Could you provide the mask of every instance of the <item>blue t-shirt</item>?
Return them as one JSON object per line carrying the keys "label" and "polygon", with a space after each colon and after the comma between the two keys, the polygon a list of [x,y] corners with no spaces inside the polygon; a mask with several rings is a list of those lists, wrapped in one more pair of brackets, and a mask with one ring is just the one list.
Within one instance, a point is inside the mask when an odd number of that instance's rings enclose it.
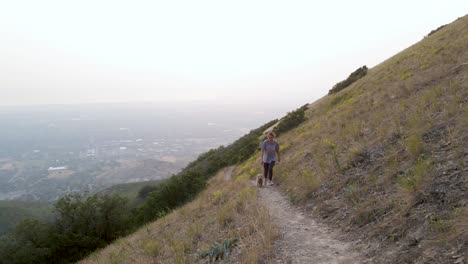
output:
{"label": "blue t-shirt", "polygon": [[273,142],[271,142],[267,139],[268,140],[263,141],[262,145],[263,155],[262,160],[263,158],[263,162],[269,163],[273,161],[276,161],[276,151],[279,151],[279,145],[277,141],[273,140]]}

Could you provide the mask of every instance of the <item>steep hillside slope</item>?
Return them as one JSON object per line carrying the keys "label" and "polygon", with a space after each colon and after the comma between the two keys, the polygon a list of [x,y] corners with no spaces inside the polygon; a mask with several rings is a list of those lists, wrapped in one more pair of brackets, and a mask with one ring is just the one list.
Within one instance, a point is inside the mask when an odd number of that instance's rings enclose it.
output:
{"label": "steep hillside slope", "polygon": [[[275,181],[292,202],[320,221],[345,232],[347,240],[363,242],[362,252],[375,263],[462,263],[468,260],[468,81],[468,15],[442,28],[416,44],[368,71],[367,75],[338,93],[325,97],[309,106],[305,114],[307,120],[297,127],[281,135],[278,139],[282,148],[282,161],[275,168]],[[260,172],[259,152],[237,166],[233,173],[234,181],[226,181],[222,175],[211,179],[206,190],[193,201],[161,219],[142,228],[131,236],[118,240],[112,245],[86,259],[83,263],[181,263],[208,262],[209,255],[214,257],[231,252],[228,263],[274,263],[272,244],[278,236],[265,208],[257,202],[257,189],[251,186],[250,179]]]}
{"label": "steep hillside slope", "polygon": [[355,234],[354,239],[371,239],[375,242],[369,250],[371,255],[375,255],[377,263],[392,263],[417,262],[447,263],[463,257],[467,261],[468,241],[468,64],[468,15],[444,27],[418,43],[370,70],[366,76],[335,95],[326,97],[310,106],[306,114],[308,120],[296,129],[281,136],[280,141],[283,146],[283,165],[278,167],[278,174],[282,189],[290,196],[292,201],[301,204],[330,223]]}

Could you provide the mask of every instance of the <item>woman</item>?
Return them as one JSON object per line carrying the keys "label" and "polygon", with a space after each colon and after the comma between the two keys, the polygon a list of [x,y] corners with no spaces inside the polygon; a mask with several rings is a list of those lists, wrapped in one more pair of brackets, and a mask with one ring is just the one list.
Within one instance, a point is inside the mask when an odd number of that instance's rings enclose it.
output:
{"label": "woman", "polygon": [[279,163],[280,162],[279,143],[275,140],[274,139],[275,135],[273,132],[269,132],[265,141],[263,141],[262,146],[262,163],[264,170],[265,185],[274,185],[272,181],[273,173],[273,165],[274,167],[276,160],[276,156]]}

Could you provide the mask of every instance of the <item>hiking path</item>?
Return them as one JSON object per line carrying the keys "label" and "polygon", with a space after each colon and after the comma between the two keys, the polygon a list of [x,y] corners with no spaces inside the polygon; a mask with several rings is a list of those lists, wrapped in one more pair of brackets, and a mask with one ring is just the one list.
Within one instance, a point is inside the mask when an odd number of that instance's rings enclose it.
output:
{"label": "hiking path", "polygon": [[[319,223],[296,206],[291,205],[287,198],[280,192],[277,186],[264,186],[259,189],[259,201],[268,208],[272,223],[279,228],[280,234],[280,238],[274,243],[273,250],[275,253],[274,259],[271,263],[298,264],[335,264],[370,263],[361,254],[354,249],[352,244],[339,239],[340,235],[338,231],[335,231],[323,224]],[[225,179],[228,181],[235,166],[231,166],[225,172]],[[257,184],[253,181],[252,184]]]}

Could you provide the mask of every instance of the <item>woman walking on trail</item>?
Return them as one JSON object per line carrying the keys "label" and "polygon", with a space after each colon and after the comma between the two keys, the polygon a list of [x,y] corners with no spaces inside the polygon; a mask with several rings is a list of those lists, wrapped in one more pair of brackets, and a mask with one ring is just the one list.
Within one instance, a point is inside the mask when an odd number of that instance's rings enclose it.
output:
{"label": "woman walking on trail", "polygon": [[272,181],[273,173],[273,168],[275,164],[276,160],[276,156],[277,157],[277,161],[280,162],[280,157],[279,146],[278,142],[274,139],[275,135],[273,132],[269,132],[267,136],[267,139],[263,141],[262,146],[262,163],[264,170],[265,185],[274,185]]}

